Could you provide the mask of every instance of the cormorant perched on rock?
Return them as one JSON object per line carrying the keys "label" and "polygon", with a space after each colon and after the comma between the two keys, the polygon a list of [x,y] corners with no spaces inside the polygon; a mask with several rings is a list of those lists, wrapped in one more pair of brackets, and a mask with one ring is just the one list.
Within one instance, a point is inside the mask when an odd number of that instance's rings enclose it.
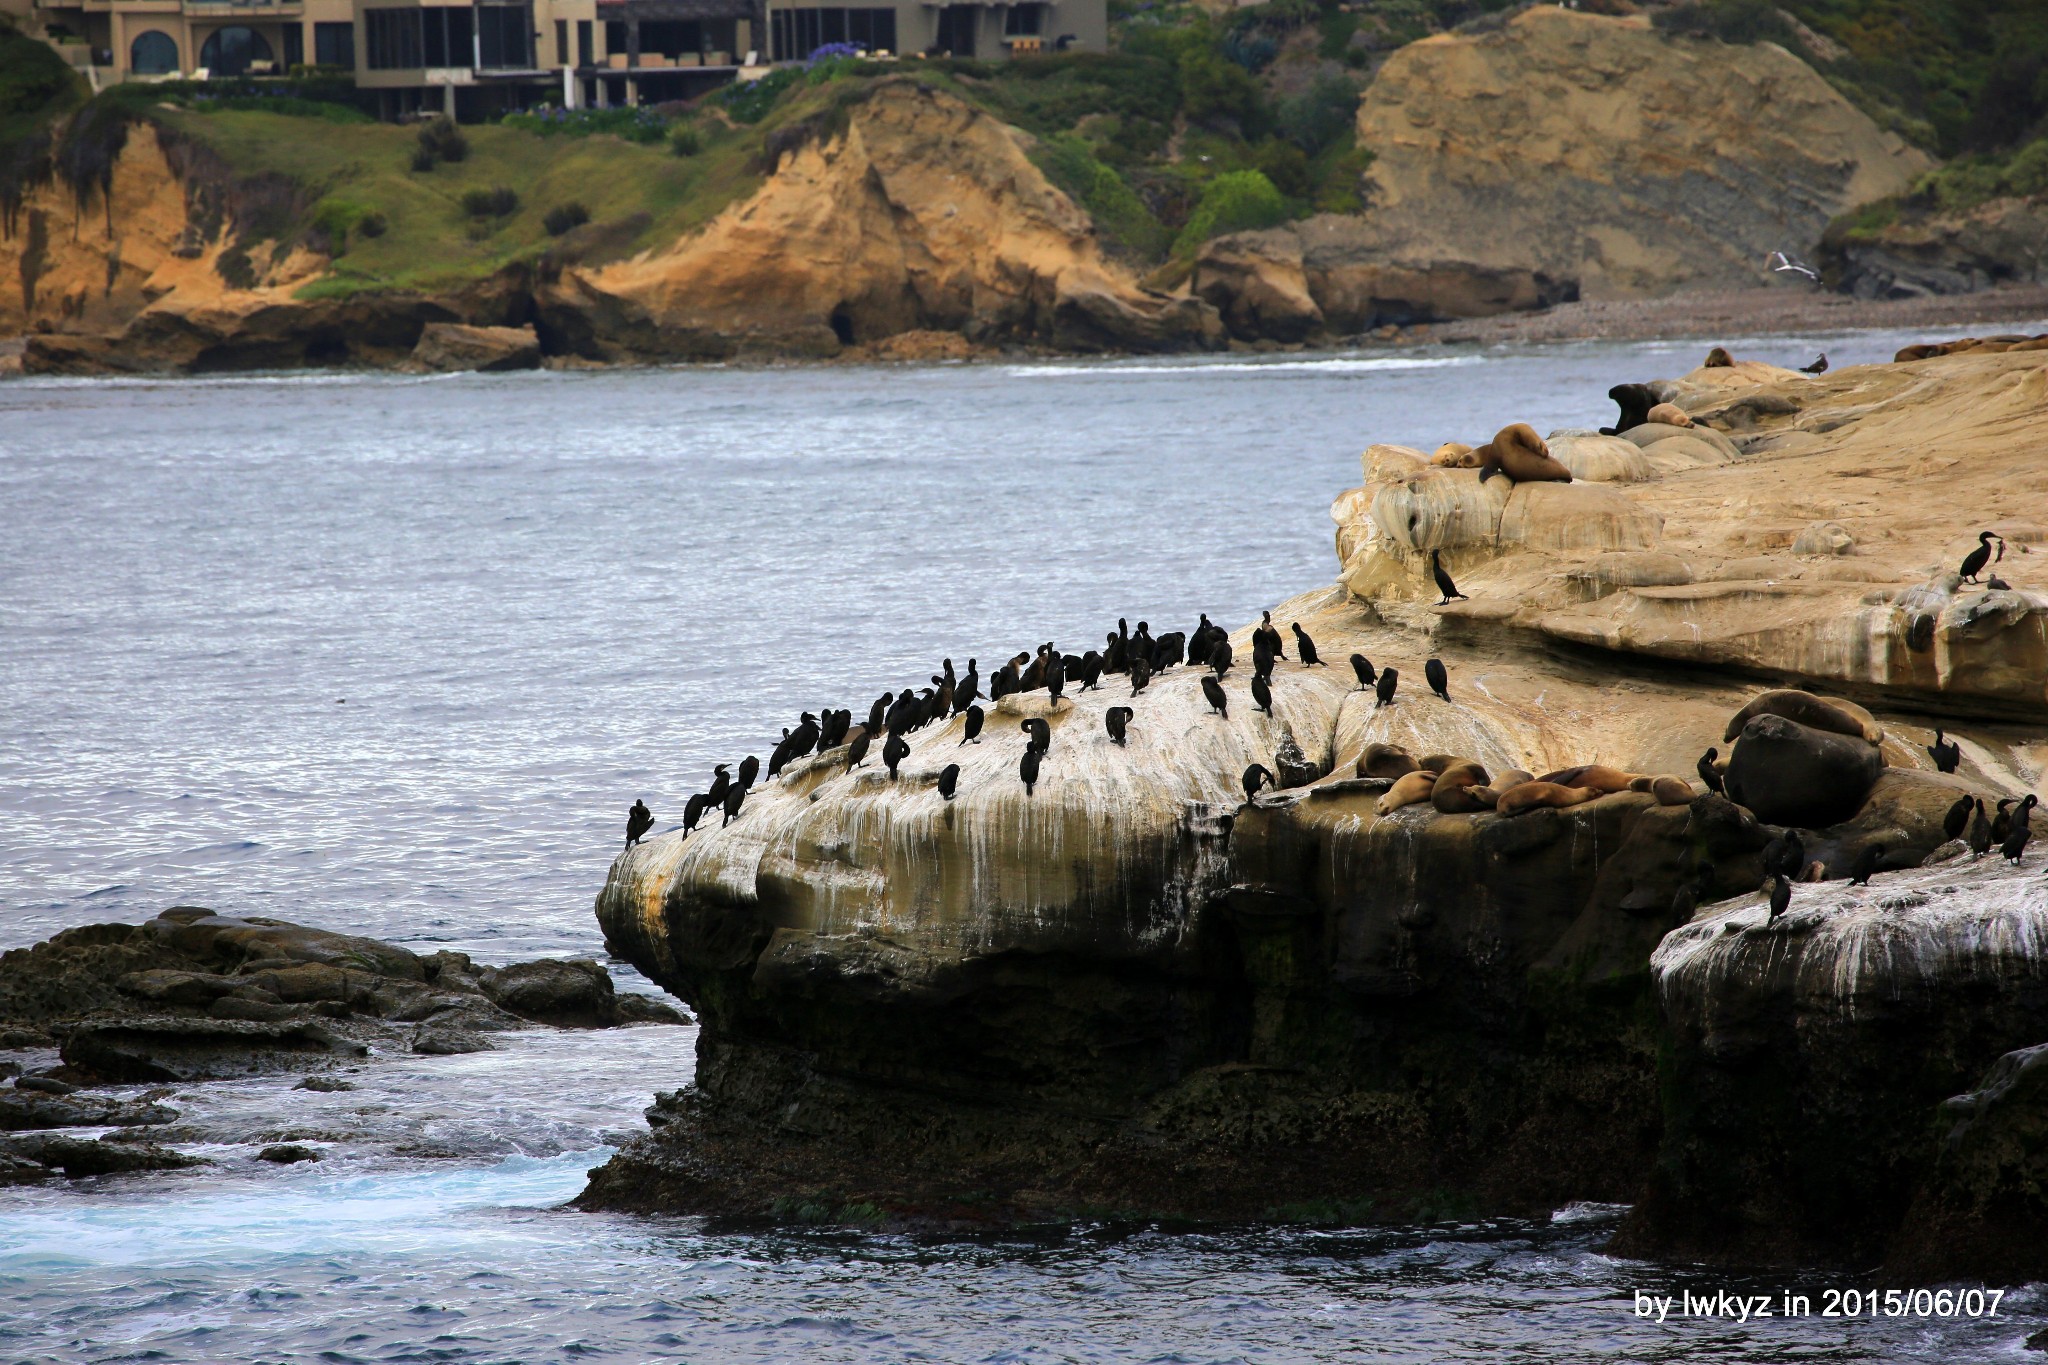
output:
{"label": "cormorant perched on rock", "polygon": [[1297,655],[1301,664],[1305,667],[1324,666],[1320,660],[1313,640],[1303,629],[1298,622],[1290,624],[1297,643]]}
{"label": "cormorant perched on rock", "polygon": [[938,781],[938,791],[942,798],[949,801],[954,798],[960,770],[956,762],[942,769]]}
{"label": "cormorant perched on rock", "polygon": [[1056,651],[1048,656],[1044,672],[1045,683],[1049,693],[1050,706],[1057,708],[1061,700],[1065,681],[1065,666],[1063,657]]}
{"label": "cormorant perched on rock", "polygon": [[1774,874],[1770,884],[1769,900],[1770,910],[1767,920],[1767,925],[1771,923],[1788,908],[1791,896],[1791,884],[1783,874]]}
{"label": "cormorant perched on rock", "polygon": [[1946,740],[1941,726],[1937,726],[1934,743],[1926,748],[1935,763],[1938,771],[1944,774],[1955,773],[1960,761],[1960,747],[1952,741]]}
{"label": "cormorant perched on rock", "polygon": [[1251,803],[1261,785],[1277,787],[1277,781],[1271,771],[1261,764],[1253,763],[1246,768],[1242,775],[1242,782],[1246,803]]}
{"label": "cormorant perched on rock", "polygon": [[1251,686],[1251,692],[1256,708],[1262,710],[1268,714],[1272,715],[1272,691],[1268,680],[1265,674],[1255,674]]}
{"label": "cormorant perched on rock", "polygon": [[1115,706],[1107,709],[1104,715],[1105,728],[1111,740],[1119,746],[1124,746],[1126,742],[1128,724],[1134,713],[1133,708],[1126,706]]}
{"label": "cormorant perched on rock", "polygon": [[1784,874],[1789,877],[1801,875],[1805,867],[1806,857],[1803,841],[1795,830],[1786,829],[1769,841],[1762,850],[1761,859],[1765,872]]}
{"label": "cormorant perched on rock", "polygon": [[1141,620],[1126,644],[1127,654],[1127,661],[1134,663],[1142,658],[1149,664],[1153,656],[1155,643],[1149,632],[1149,623]]}
{"label": "cormorant perched on rock", "polygon": [[2031,837],[2030,826],[2017,822],[2000,847],[2001,855],[2015,866],[2019,865],[2024,849]]}
{"label": "cormorant perched on rock", "polygon": [[691,796],[686,802],[682,828],[685,835],[693,831],[704,810],[714,804],[707,793],[698,793]]}
{"label": "cormorant perched on rock", "polygon": [[1990,834],[1994,843],[2002,843],[2012,829],[2010,808],[2016,804],[2015,798],[2004,798],[1997,801],[1990,823]]}
{"label": "cormorant perched on rock", "polygon": [[1128,673],[1132,684],[1131,696],[1135,696],[1142,692],[1149,682],[1151,674],[1149,664],[1145,659],[1133,656],[1129,661]]}
{"label": "cormorant perched on rock", "polygon": [[1817,356],[1816,360],[1806,366],[1799,367],[1800,371],[1807,374],[1818,376],[1825,373],[1828,368],[1828,360],[1826,355],[1823,351]]}
{"label": "cormorant perched on rock", "polygon": [[883,752],[883,760],[892,780],[896,780],[898,776],[898,768],[902,759],[908,755],[910,747],[900,734],[891,732],[886,739]]}
{"label": "cormorant perched on rock", "polygon": [[1439,658],[1431,658],[1425,664],[1425,678],[1432,691],[1441,699],[1447,702],[1450,700],[1447,689],[1447,671]]}
{"label": "cormorant perched on rock", "polygon": [[1019,728],[1029,736],[1029,746],[1040,753],[1049,751],[1051,731],[1047,721],[1038,717],[1029,717],[1020,722]]}
{"label": "cormorant perched on rock", "polygon": [[1213,624],[1204,612],[1197,627],[1187,638],[1187,657],[1190,662],[1203,663],[1208,659],[1216,640],[1223,638],[1224,632]]}
{"label": "cormorant perched on rock", "polygon": [[1254,676],[1270,678],[1277,656],[1268,639],[1262,635],[1255,635],[1253,642],[1253,666]]}
{"label": "cormorant perched on rock", "polygon": [[1431,550],[1431,565],[1432,575],[1441,595],[1438,605],[1443,606],[1454,600],[1468,600],[1465,595],[1458,591],[1452,578],[1441,565],[1440,550]]}
{"label": "cormorant perched on rock", "polygon": [[1027,747],[1020,761],[1019,773],[1027,792],[1027,796],[1031,795],[1039,774],[1040,762],[1040,752],[1035,748]]}
{"label": "cormorant perched on rock", "polygon": [[1186,638],[1182,632],[1170,632],[1159,637],[1155,642],[1150,663],[1155,673],[1184,662],[1186,657]]}
{"label": "cormorant perched on rock", "polygon": [[1696,768],[1701,779],[1712,793],[1722,793],[1724,788],[1724,779],[1717,765],[1718,750],[1711,746],[1698,760]]}
{"label": "cormorant perched on rock", "polygon": [[651,827],[654,822],[654,816],[642,799],[637,798],[629,812],[625,846],[630,847],[639,842]]}
{"label": "cormorant perched on rock", "polygon": [[806,756],[813,752],[821,732],[818,717],[811,712],[803,712],[800,717],[800,724],[790,737],[792,744],[792,759]]}
{"label": "cormorant perched on rock", "polygon": [[1227,699],[1221,684],[1214,675],[1205,675],[1202,680],[1202,689],[1209,704],[1216,713],[1227,716]]}
{"label": "cormorant perched on rock", "polygon": [[1957,840],[1965,832],[1975,803],[1975,798],[1967,794],[1960,796],[1945,814],[1943,824],[1944,833],[1947,840]]}
{"label": "cormorant perched on rock", "polygon": [[977,705],[968,707],[963,729],[962,745],[971,742],[977,743],[984,724],[985,714],[983,708]]}
{"label": "cormorant perched on rock", "polygon": [[1974,813],[1967,836],[1967,842],[1974,857],[1980,857],[1992,847],[1994,842],[1990,821],[1987,817],[1981,798],[1974,801]]}
{"label": "cormorant perched on rock", "polygon": [[2000,556],[2002,560],[2003,539],[1990,530],[1980,531],[1978,548],[1970,552],[1962,562],[1959,570],[1962,582],[1975,583],[1983,569],[1992,561],[1991,540],[1998,539],[2000,543]]}
{"label": "cormorant perched on rock", "polygon": [[729,789],[723,801],[723,817],[720,828],[726,827],[739,813],[749,789],[745,786],[735,783]]}
{"label": "cormorant perched on rock", "polygon": [[1120,673],[1126,671],[1128,655],[1126,638],[1118,632],[1112,631],[1107,633],[1104,652],[1104,671],[1108,673]]}
{"label": "cormorant perched on rock", "polygon": [[1103,672],[1103,658],[1098,652],[1091,650],[1082,655],[1081,680],[1081,691],[1091,690],[1096,687]]}
{"label": "cormorant perched on rock", "polygon": [[863,728],[852,740],[848,748],[848,754],[845,767],[848,772],[858,766],[864,761],[871,745],[873,731]]}
{"label": "cormorant perched on rock", "polygon": [[1377,674],[1370,660],[1361,653],[1355,653],[1350,656],[1350,662],[1361,689],[1370,687],[1375,683]]}
{"label": "cormorant perched on rock", "polygon": [[953,696],[953,714],[958,715],[967,710],[979,696],[980,688],[976,658],[970,658],[967,670],[955,688]]}
{"label": "cormorant perched on rock", "polygon": [[1855,861],[1849,880],[1850,885],[1868,885],[1870,877],[1879,870],[1886,851],[1884,844],[1871,844],[1860,853]]}
{"label": "cormorant perched on rock", "polygon": [[727,770],[729,765],[721,763],[714,766],[714,778],[706,794],[711,805],[721,805],[732,780]]}
{"label": "cormorant perched on rock", "polygon": [[1233,651],[1227,638],[1221,638],[1216,641],[1207,660],[1208,665],[1219,679],[1227,674],[1233,662]]}
{"label": "cormorant perched on rock", "polygon": [[737,784],[744,788],[751,788],[758,777],[761,766],[759,758],[753,755],[749,755],[740,762],[737,771]]}
{"label": "cormorant perched on rock", "polygon": [[1377,700],[1375,710],[1391,703],[1394,699],[1398,683],[1398,669],[1389,667],[1379,672],[1375,686]]}
{"label": "cormorant perched on rock", "polygon": [[866,723],[866,728],[871,734],[880,732],[884,727],[885,716],[894,699],[894,693],[886,692],[875,700],[871,707]]}
{"label": "cormorant perched on rock", "polygon": [[1282,637],[1272,623],[1270,610],[1262,613],[1262,624],[1253,632],[1253,643],[1256,650],[1260,641],[1265,640],[1275,658],[1285,658]]}

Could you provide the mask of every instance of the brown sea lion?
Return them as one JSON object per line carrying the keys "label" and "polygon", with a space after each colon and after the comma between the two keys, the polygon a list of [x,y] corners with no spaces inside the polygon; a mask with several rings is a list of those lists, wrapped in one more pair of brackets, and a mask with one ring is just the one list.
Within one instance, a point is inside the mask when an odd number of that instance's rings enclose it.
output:
{"label": "brown sea lion", "polygon": [[1860,734],[1818,729],[1773,711],[1752,716],[1743,726],[1724,778],[1725,795],[1766,823],[1818,829],[1850,819],[1859,811],[1885,764],[1878,746],[1865,742]]}
{"label": "brown sea lion", "polygon": [[1735,363],[1731,355],[1725,348],[1717,346],[1710,350],[1701,368],[1732,367]]}
{"label": "brown sea lion", "polygon": [[1540,780],[1522,783],[1499,795],[1496,804],[1496,811],[1503,816],[1513,816],[1536,808],[1559,808],[1572,806],[1596,799],[1603,794],[1588,788],[1575,788]]}
{"label": "brown sea lion", "polygon": [[1418,766],[1412,756],[1402,747],[1381,743],[1371,743],[1366,746],[1357,764],[1357,772],[1360,777],[1397,779],[1416,770]]}
{"label": "brown sea lion", "polygon": [[1428,800],[1437,780],[1437,774],[1419,770],[1403,775],[1377,802],[1375,807],[1376,813],[1382,816],[1387,815],[1405,806]]}
{"label": "brown sea lion", "polygon": [[1497,795],[1487,786],[1488,776],[1484,768],[1476,763],[1461,763],[1448,768],[1437,780],[1431,791],[1430,800],[1440,813],[1449,814],[1473,813],[1493,808]]}
{"label": "brown sea lion", "polygon": [[1460,442],[1444,442],[1430,457],[1429,464],[1434,467],[1457,468],[1479,468],[1481,461],[1473,446]]}
{"label": "brown sea lion", "polygon": [[1653,778],[1649,790],[1660,806],[1689,806],[1695,796],[1692,784],[1676,776],[1663,775]]}
{"label": "brown sea lion", "polygon": [[1418,761],[1417,767],[1440,775],[1455,766],[1473,761],[1457,755],[1441,753],[1434,753],[1425,756]]}
{"label": "brown sea lion", "polygon": [[1801,689],[1775,689],[1758,695],[1733,717],[1724,731],[1723,742],[1736,739],[1751,719],[1764,714],[1779,715],[1813,729],[1855,736],[1873,744],[1882,743],[1883,731],[1867,711],[1853,703],[1821,697]]}
{"label": "brown sea lion", "polygon": [[1525,770],[1508,770],[1494,776],[1490,786],[1497,794],[1502,793],[1517,785],[1534,780],[1533,774]]}
{"label": "brown sea lion", "polygon": [[1694,419],[1675,403],[1663,402],[1650,408],[1646,420],[1651,423],[1656,423],[1685,428],[1695,427]]}
{"label": "brown sea lion", "polygon": [[1542,775],[1535,781],[1561,786],[1592,789],[1600,794],[1628,791],[1640,775],[1626,772],[1606,766],[1594,764],[1569,768]]}
{"label": "brown sea lion", "polygon": [[1480,466],[1482,483],[1495,472],[1503,473],[1514,482],[1572,482],[1572,476],[1568,468],[1551,457],[1546,444],[1527,423],[1513,423],[1497,432],[1493,440],[1475,451],[1482,461]]}

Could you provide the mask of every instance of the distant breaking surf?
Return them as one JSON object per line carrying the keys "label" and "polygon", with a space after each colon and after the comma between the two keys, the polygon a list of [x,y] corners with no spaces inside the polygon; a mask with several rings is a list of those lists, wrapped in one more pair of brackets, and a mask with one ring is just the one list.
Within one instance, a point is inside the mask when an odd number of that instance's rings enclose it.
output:
{"label": "distant breaking surf", "polygon": [[1276,373],[1285,372],[1341,374],[1417,369],[1480,363],[1485,357],[1475,355],[1441,357],[1396,357],[1362,358],[1336,357],[1314,360],[1204,362],[1196,358],[1174,363],[1126,363],[1111,361],[1091,363],[1060,363],[1040,365],[1015,365],[1004,368],[1004,374],[1015,377],[1118,374],[1148,374],[1205,376],[1223,373]]}

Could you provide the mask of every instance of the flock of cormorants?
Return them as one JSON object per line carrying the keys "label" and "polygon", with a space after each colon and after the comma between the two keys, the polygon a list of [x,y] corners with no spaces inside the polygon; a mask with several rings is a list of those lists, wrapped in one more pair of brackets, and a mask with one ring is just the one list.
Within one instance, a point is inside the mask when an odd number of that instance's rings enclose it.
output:
{"label": "flock of cormorants", "polygon": [[[1078,656],[1061,652],[1051,641],[1009,659],[986,679],[990,704],[1010,694],[1045,690],[1052,708],[1058,708],[1071,680],[1077,693],[1099,689],[1112,677],[1129,682],[1133,699],[1145,691],[1154,676],[1184,664],[1202,667],[1201,689],[1213,715],[1228,716],[1229,699],[1222,683],[1237,663],[1226,631],[1204,614],[1192,632],[1167,632],[1155,638],[1143,619],[1133,632],[1124,617],[1106,635],[1104,647]],[[937,722],[963,716],[962,744],[980,743],[986,718],[978,660],[971,657],[962,675],[947,657],[926,688],[883,693],[871,703],[864,722],[856,725],[850,708],[803,713],[772,749],[765,773],[771,781],[796,759],[845,747],[845,771],[865,765],[876,735],[883,736],[881,760],[893,781],[911,748],[905,736]],[[686,837],[708,812],[719,811],[721,828],[735,819],[763,771],[759,758],[749,755],[737,764],[717,763],[708,789],[687,799],[681,828]],[[1272,715],[1274,663],[1288,659],[1283,638],[1268,610],[1253,633],[1249,692],[1255,709]],[[1020,722],[1027,741],[1017,769],[1028,795],[1034,790],[1051,743],[1051,726],[1040,716]],[[1393,703],[1400,678],[1396,668],[1377,669],[1363,653],[1349,657],[1359,688],[1374,690],[1377,708]],[[1107,708],[1103,725],[1111,743],[1124,748],[1136,710],[1127,704]],[[1325,666],[1309,633],[1297,622],[1290,625],[1296,660],[1305,668]],[[631,847],[651,830],[655,816],[637,798],[628,815],[626,846]],[[1427,660],[1424,675],[1436,696],[1449,702],[1447,669],[1438,658]],[[938,776],[938,792],[947,801],[956,797],[960,768],[949,763]],[[1432,572],[1447,601],[1462,596],[1433,555]],[[1276,781],[1262,765],[1253,764],[1244,777],[1247,801],[1257,788],[1254,772]]]}

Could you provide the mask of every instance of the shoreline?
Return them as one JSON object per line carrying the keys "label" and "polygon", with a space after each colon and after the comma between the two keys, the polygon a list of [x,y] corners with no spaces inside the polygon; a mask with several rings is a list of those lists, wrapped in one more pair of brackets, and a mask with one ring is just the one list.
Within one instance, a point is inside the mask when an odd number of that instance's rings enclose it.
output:
{"label": "shoreline", "polygon": [[[829,357],[762,353],[710,361],[664,360],[604,362],[571,355],[542,356],[534,369],[552,372],[607,372],[684,367],[808,369],[820,366],[1009,363],[1342,352],[1409,349],[1427,346],[1535,344],[1592,341],[1725,340],[1755,336],[1923,328],[1937,341],[2017,323],[2048,325],[2048,284],[2029,284],[1961,294],[1890,300],[1866,300],[1787,287],[1670,295],[1664,298],[1575,302],[1540,310],[1382,328],[1374,332],[1301,342],[1233,342],[1226,351],[1098,352],[979,345],[954,332],[908,332],[853,347]],[[427,375],[485,371],[425,370],[410,364],[307,366],[273,369],[142,370],[96,374],[30,374],[22,368],[27,336],[0,337],[0,378],[81,378],[162,379],[286,373]]]}

